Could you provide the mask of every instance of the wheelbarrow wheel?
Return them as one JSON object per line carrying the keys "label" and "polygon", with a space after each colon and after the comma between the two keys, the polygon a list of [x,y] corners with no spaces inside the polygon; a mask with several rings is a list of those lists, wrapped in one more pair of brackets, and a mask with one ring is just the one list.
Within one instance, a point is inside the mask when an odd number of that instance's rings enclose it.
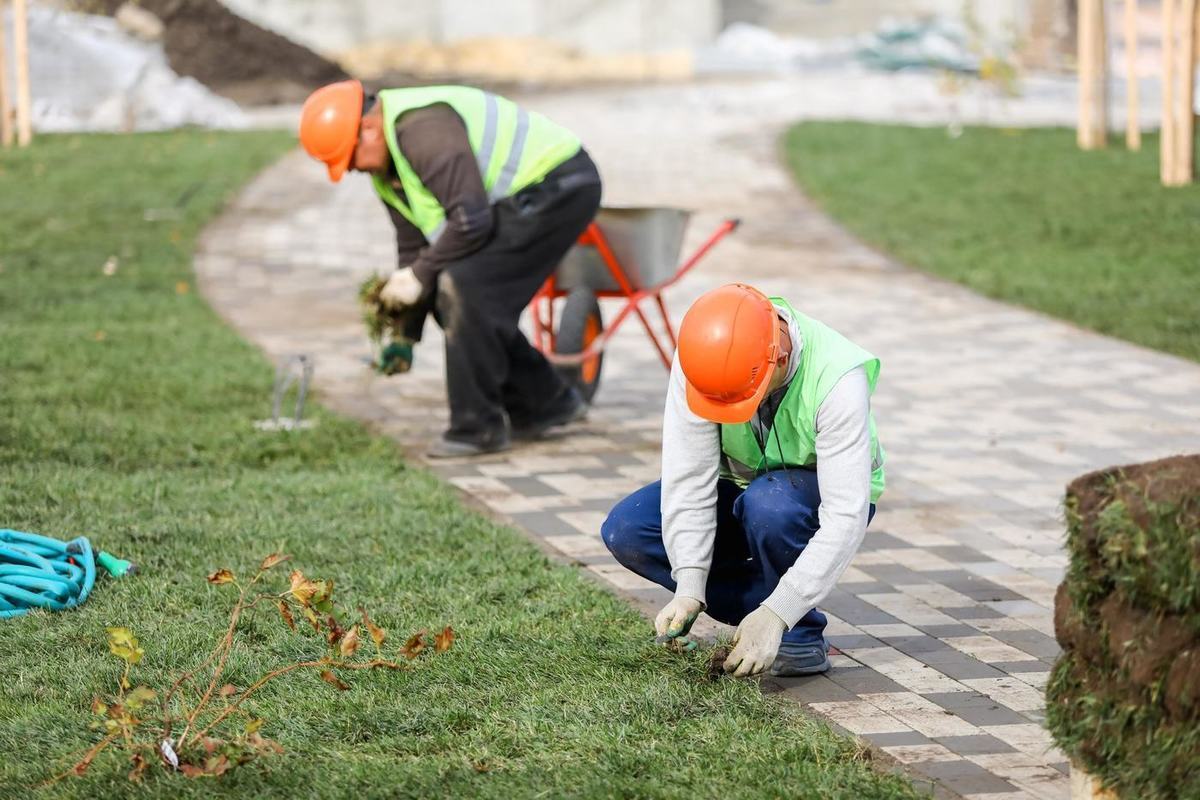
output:
{"label": "wheelbarrow wheel", "polygon": [[[555,353],[563,355],[577,354],[585,351],[603,332],[603,324],[600,306],[594,291],[585,287],[580,287],[571,291],[565,300],[555,341]],[[577,365],[563,365],[559,367],[560,372],[567,381],[574,386],[586,402],[591,403],[598,389],[604,353],[600,352]]]}

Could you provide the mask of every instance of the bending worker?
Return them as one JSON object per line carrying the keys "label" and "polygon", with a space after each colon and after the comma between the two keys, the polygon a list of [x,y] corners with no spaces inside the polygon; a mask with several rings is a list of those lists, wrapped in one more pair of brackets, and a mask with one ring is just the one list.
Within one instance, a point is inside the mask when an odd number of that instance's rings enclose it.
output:
{"label": "bending worker", "polygon": [[692,305],[682,323],[664,411],[661,480],[639,490],[615,505],[602,528],[603,539],[617,560],[632,571],[675,592],[654,621],[659,635],[685,637],[701,611],[738,629],[724,669],[740,677],[765,671],[788,677],[827,671],[826,617],[816,609],[855,556],[884,485],[883,456],[869,405],[880,369],[880,360],[823,324],[800,313],[781,298],[768,298],[752,286],[733,284],[710,291]]}
{"label": "bending worker", "polygon": [[575,135],[547,119],[494,94],[461,85],[395,89],[368,96],[359,81],[344,81],[316,90],[304,104],[299,135],[306,152],[327,165],[330,179],[337,182],[349,168],[370,174],[376,191],[387,207],[396,230],[399,265],[381,292],[381,300],[392,308],[408,310],[408,338],[419,342],[426,314],[431,312],[445,332],[446,378],[451,425],[428,454],[435,457],[464,456],[508,449],[510,436],[535,438],[549,428],[582,418],[587,408],[581,397],[530,344],[518,328],[520,313],[592,219],[599,205],[601,186],[597,169]]}

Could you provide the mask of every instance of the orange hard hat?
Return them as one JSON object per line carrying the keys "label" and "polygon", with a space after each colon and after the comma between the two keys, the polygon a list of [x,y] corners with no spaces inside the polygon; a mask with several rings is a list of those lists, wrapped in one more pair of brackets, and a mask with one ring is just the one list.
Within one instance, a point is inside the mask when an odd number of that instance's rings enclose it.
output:
{"label": "orange hard hat", "polygon": [[690,409],[704,419],[725,424],[741,424],[751,419],[766,393],[779,358],[780,331],[778,312],[763,292],[744,284],[730,284],[705,293],[693,304],[685,315],[679,330],[678,356],[687,384],[687,401]]}
{"label": "orange hard hat", "polygon": [[326,163],[331,181],[336,182],[340,180],[348,168],[356,146],[363,112],[364,88],[358,80],[348,80],[327,85],[313,92],[305,102],[301,112],[299,135],[302,146],[314,158]]}

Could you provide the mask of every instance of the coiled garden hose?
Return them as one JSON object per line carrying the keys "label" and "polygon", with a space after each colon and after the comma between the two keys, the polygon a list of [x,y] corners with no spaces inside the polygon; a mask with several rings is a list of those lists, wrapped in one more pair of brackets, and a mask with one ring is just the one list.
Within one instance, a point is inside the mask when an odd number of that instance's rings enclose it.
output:
{"label": "coiled garden hose", "polygon": [[86,600],[94,585],[97,562],[115,578],[135,571],[135,565],[102,551],[95,555],[88,539],[81,536],[67,543],[40,535],[0,528],[0,619],[14,617],[35,609],[59,611],[78,606]]}

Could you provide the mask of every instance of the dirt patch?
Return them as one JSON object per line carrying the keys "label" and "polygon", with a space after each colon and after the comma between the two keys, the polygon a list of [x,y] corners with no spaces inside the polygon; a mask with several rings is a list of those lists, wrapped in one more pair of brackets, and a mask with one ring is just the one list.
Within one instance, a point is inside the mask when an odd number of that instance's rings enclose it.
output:
{"label": "dirt patch", "polygon": [[1131,607],[1125,597],[1119,592],[1108,597],[1100,607],[1100,615],[1107,629],[1107,644],[1109,651],[1120,665],[1128,672],[1130,680],[1139,687],[1149,688],[1172,663],[1181,651],[1193,645],[1200,646],[1190,628],[1180,619],[1174,616],[1147,612]]}
{"label": "dirt patch", "polygon": [[[301,102],[316,87],[348,77],[342,67],[302,46],[236,15],[216,0],[139,0],[139,5],[159,18],[164,24],[162,40],[170,67],[178,74],[193,77],[215,91],[245,105],[261,105]],[[123,4],[123,0],[97,0],[101,11],[111,15]]]}
{"label": "dirt patch", "polygon": [[1195,647],[1179,654],[1175,659],[1168,674],[1165,686],[1165,699],[1167,707],[1173,717],[1177,719],[1185,719],[1193,717],[1200,709],[1200,647]]}
{"label": "dirt patch", "polygon": [[705,677],[708,682],[715,682],[725,675],[724,664],[731,651],[730,647],[724,646],[718,646],[711,652],[708,662],[706,666]]}

